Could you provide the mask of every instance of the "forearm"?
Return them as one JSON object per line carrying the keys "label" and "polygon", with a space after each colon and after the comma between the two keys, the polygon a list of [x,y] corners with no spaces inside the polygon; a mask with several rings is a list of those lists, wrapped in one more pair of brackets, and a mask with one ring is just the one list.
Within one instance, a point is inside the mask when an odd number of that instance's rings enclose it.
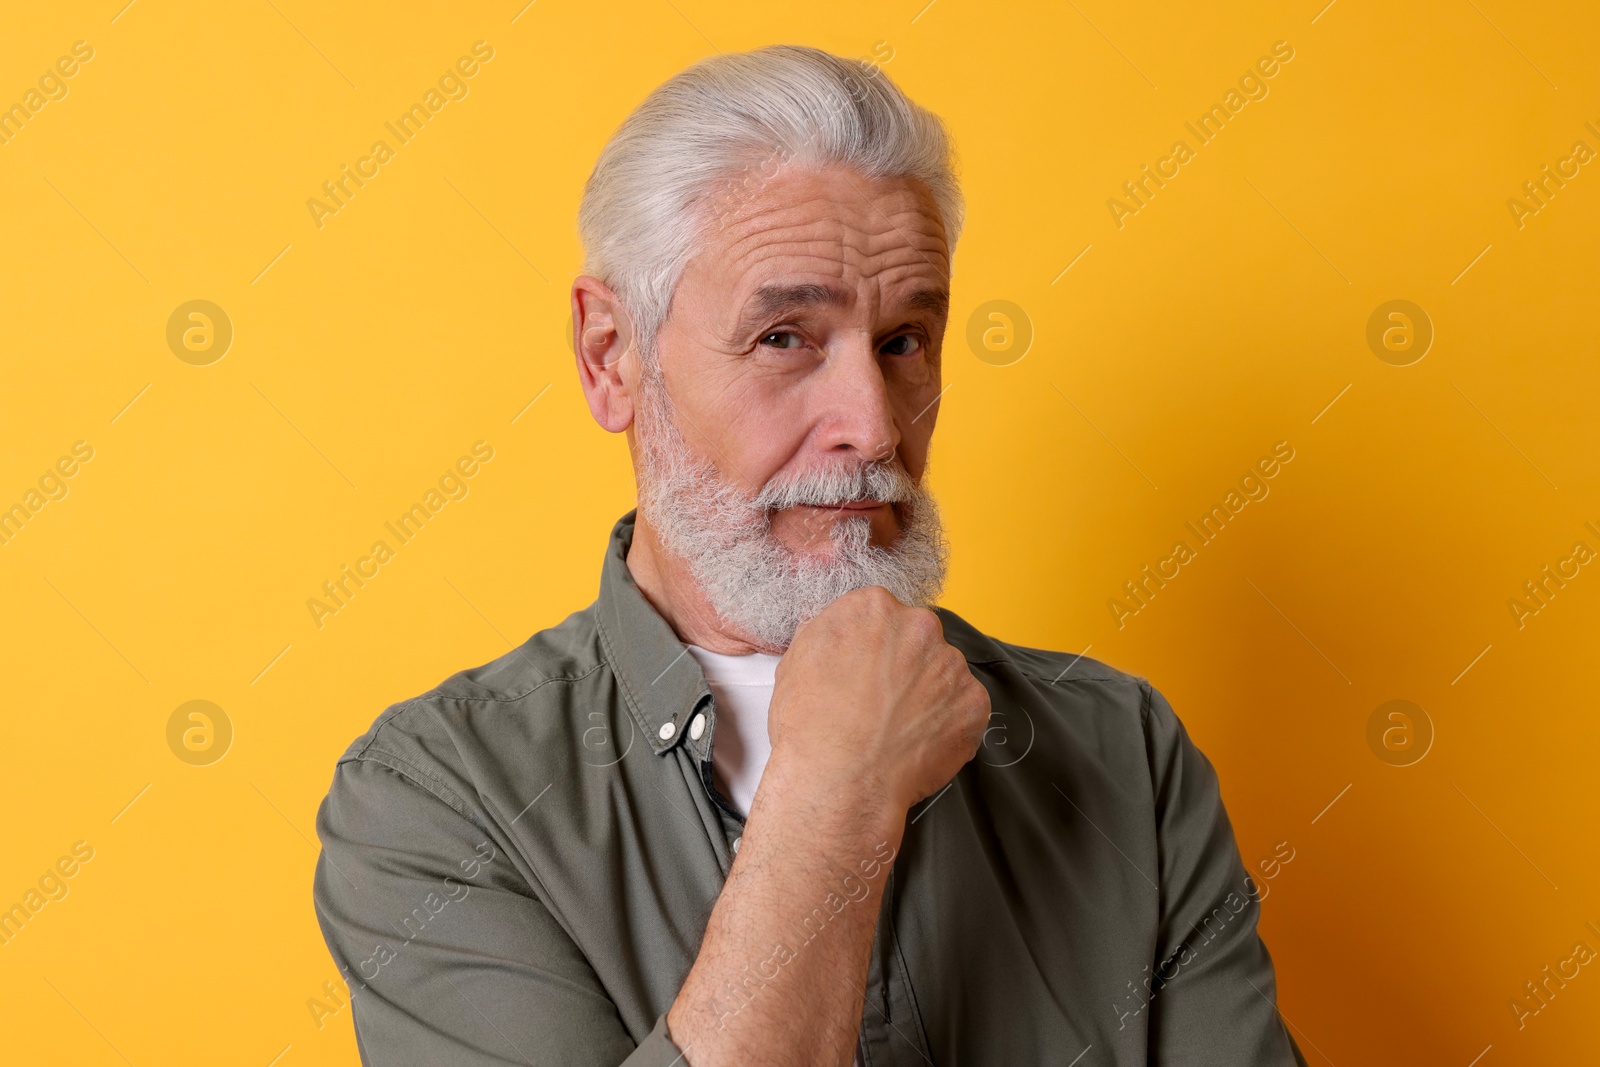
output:
{"label": "forearm", "polygon": [[721,1067],[725,1065],[849,1065],[860,1023],[870,951],[887,874],[903,834],[905,812],[869,799],[866,790],[819,791],[814,782],[800,783],[776,757],[767,769],[727,882],[713,910],[699,954],[668,1016],[668,1030],[692,1067]]}

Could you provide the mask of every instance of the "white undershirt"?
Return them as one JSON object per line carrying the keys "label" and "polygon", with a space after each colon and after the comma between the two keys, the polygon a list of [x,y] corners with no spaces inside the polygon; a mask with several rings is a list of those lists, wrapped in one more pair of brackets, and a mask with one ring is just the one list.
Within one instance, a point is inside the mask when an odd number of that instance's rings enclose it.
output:
{"label": "white undershirt", "polygon": [[[713,694],[717,711],[717,730],[712,753],[714,782],[740,813],[747,816],[771,751],[767,722],[780,656],[762,653],[739,655],[719,654],[691,644],[685,647],[700,665]],[[859,1051],[853,1065],[861,1067]]]}
{"label": "white undershirt", "polygon": [[712,754],[714,779],[718,788],[740,813],[747,816],[770,753],[767,717],[775,682],[775,673],[780,656],[769,654],[725,655],[690,644],[687,649],[700,665],[716,701],[717,729]]}

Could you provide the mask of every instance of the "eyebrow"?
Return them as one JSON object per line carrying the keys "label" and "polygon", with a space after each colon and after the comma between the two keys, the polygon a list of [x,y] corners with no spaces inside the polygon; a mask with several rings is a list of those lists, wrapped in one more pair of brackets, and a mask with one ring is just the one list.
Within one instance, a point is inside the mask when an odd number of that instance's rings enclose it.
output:
{"label": "eyebrow", "polygon": [[843,307],[849,303],[850,297],[844,290],[818,284],[764,285],[753,294],[735,328],[735,336],[743,337],[766,322],[785,313],[818,306]]}
{"label": "eyebrow", "polygon": [[[852,296],[844,290],[820,284],[765,285],[756,290],[736,326],[734,335],[741,337],[781,314],[816,307],[842,307],[849,304]],[[941,316],[948,314],[949,296],[945,290],[924,288],[915,291],[906,298],[907,310],[922,311]]]}
{"label": "eyebrow", "polygon": [[939,316],[947,316],[949,306],[949,293],[942,289],[921,289],[912,293],[907,299],[907,307],[911,310],[927,311]]}

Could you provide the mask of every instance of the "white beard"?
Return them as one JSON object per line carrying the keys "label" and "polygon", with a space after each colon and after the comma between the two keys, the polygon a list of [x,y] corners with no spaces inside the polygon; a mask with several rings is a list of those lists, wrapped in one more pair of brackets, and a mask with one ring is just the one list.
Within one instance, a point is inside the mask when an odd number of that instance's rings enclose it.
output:
{"label": "white beard", "polygon": [[[695,455],[674,421],[664,382],[650,359],[642,376],[636,435],[640,458],[638,506],[666,550],[682,559],[721,620],[762,646],[786,650],[799,626],[847,591],[878,584],[908,605],[931,606],[942,591],[949,551],[933,495],[910,477],[898,460],[831,467],[771,481],[754,497],[723,479],[712,463]],[[770,512],[800,504],[834,506],[863,498],[895,503],[902,518],[902,533],[890,547],[872,545],[869,517],[853,516],[831,519],[828,548],[797,553],[771,532]]]}

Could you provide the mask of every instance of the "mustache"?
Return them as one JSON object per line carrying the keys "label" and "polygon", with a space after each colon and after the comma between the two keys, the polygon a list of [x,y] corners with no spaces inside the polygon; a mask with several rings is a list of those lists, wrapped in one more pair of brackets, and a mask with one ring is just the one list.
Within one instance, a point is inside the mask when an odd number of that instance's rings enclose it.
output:
{"label": "mustache", "polygon": [[871,461],[844,467],[832,466],[814,469],[770,480],[751,503],[753,507],[773,511],[801,505],[818,506],[835,506],[869,500],[892,503],[911,501],[916,497],[918,486],[898,460],[888,461]]}

